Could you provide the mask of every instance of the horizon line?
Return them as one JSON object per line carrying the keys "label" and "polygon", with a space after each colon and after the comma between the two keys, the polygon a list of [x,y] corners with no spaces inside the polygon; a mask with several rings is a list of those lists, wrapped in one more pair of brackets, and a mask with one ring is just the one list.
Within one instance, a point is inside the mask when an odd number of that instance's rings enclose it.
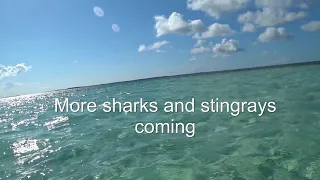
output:
{"label": "horizon line", "polygon": [[[79,86],[72,87],[47,91],[43,92],[35,93],[31,93],[33,94],[48,93],[58,91],[67,90],[78,89],[82,88],[99,86],[115,84],[122,83],[134,82],[139,81],[143,81],[155,79],[169,78],[182,77],[186,77],[199,75],[212,74],[217,74],[235,72],[247,71],[258,70],[266,69],[279,68],[294,66],[309,65],[316,64],[320,64],[320,60],[316,60],[318,61],[297,62],[293,63],[281,64],[269,65],[263,66],[259,66],[243,68],[230,69],[224,70],[210,71],[198,72],[194,73],[178,74],[174,75],[158,76],[146,78],[137,79],[121,81],[106,83],[97,84],[93,85]],[[0,97],[0,99],[15,97],[23,96],[25,95],[16,95],[14,96]],[[24,94],[27,95],[29,94]]]}
{"label": "horizon line", "polygon": [[50,91],[46,91],[49,92],[63,90],[75,89],[87,87],[96,86],[108,85],[112,84],[125,83],[138,81],[142,81],[155,79],[159,79],[171,77],[173,78],[176,77],[185,77],[197,75],[210,74],[217,74],[233,72],[246,71],[258,70],[263,69],[278,68],[292,66],[305,65],[316,64],[320,64],[320,60],[315,61],[301,62],[300,62],[284,64],[271,65],[263,66],[259,66],[243,68],[230,69],[224,70],[211,71],[207,71],[192,73],[181,74],[171,75],[159,76],[144,78],[129,80],[120,81],[107,83],[103,83],[94,85],[82,86],[77,86],[68,88],[60,89]]}

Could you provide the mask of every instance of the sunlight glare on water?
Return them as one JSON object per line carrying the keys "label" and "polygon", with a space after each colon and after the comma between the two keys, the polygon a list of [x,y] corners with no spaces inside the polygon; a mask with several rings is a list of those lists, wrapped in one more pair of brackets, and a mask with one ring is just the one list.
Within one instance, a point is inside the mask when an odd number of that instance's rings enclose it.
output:
{"label": "sunlight glare on water", "polygon": [[[14,180],[19,179],[84,179],[163,179],[167,180],[174,179],[197,179],[201,180],[244,179],[255,180],[272,179],[279,180],[292,179],[301,180],[305,179],[318,180],[320,176],[320,114],[319,110],[320,104],[320,65],[315,65],[227,73],[155,79],[88,87],[0,99],[0,179]],[[167,101],[189,101],[193,96],[197,103],[218,97],[228,101],[276,101],[278,110],[274,113],[267,113],[260,117],[256,114],[244,113],[237,117],[233,117],[228,113],[201,113],[198,106],[195,113],[165,113],[161,111],[154,113],[105,113],[101,110],[103,102],[115,98],[121,101],[136,101],[142,98],[147,101],[158,101],[159,109],[163,108],[162,104]],[[172,119],[184,123],[192,122],[196,123],[195,138],[187,138],[182,134],[158,134],[144,135],[135,133],[134,125],[139,122],[168,122]],[[93,113],[84,112],[74,113],[54,113],[54,98],[63,98],[68,97],[70,101],[95,101],[100,111]]]}

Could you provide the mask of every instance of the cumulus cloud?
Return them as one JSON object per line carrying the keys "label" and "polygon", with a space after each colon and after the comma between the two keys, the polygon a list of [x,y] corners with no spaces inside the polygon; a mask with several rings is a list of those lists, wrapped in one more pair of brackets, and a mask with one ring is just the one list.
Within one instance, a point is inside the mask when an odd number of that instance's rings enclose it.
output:
{"label": "cumulus cloud", "polygon": [[259,27],[268,27],[295,21],[306,17],[308,13],[304,11],[300,11],[294,12],[289,10],[294,9],[307,9],[312,0],[254,0],[255,4],[258,9],[257,11],[248,11],[245,13],[240,14],[238,18],[238,22],[243,24],[247,23],[251,23]]}
{"label": "cumulus cloud", "polygon": [[101,8],[96,6],[96,7],[93,8],[93,10],[96,15],[96,16],[101,17],[105,16],[104,15],[104,12]]}
{"label": "cumulus cloud", "polygon": [[173,33],[177,34],[181,34],[194,35],[193,38],[200,39],[212,38],[220,36],[229,36],[234,34],[235,32],[236,31],[232,30],[228,24],[223,24],[215,23],[211,25],[207,28],[201,20],[189,20],[188,22],[183,20],[183,16],[177,12],[173,12],[167,19],[165,16],[155,16],[155,20],[156,22],[154,27],[156,31],[157,37],[163,36],[164,35]]}
{"label": "cumulus cloud", "polygon": [[296,20],[301,19],[307,16],[307,13],[303,11],[295,12],[288,12],[288,11],[284,9],[268,8],[263,8],[262,10],[258,10],[255,12],[249,11],[245,13],[239,15],[238,20],[238,22],[243,24],[247,23],[251,23],[255,25],[264,27],[269,26],[274,26],[280,24],[291,22]]}
{"label": "cumulus cloud", "polygon": [[196,45],[195,43],[194,47],[200,47],[204,45],[205,44],[205,40],[201,39],[197,40]]}
{"label": "cumulus cloud", "polygon": [[254,24],[250,23],[245,23],[242,28],[242,31],[245,32],[255,32],[256,30],[256,26]]}
{"label": "cumulus cloud", "polygon": [[259,8],[274,8],[281,9],[296,8],[307,9],[309,5],[308,4],[312,3],[313,0],[255,0],[255,5]]}
{"label": "cumulus cloud", "polygon": [[278,8],[288,8],[292,6],[293,2],[293,0],[255,0],[255,3],[257,7],[261,7]]}
{"label": "cumulus cloud", "polygon": [[227,40],[228,39],[223,39],[221,43],[216,44],[213,48],[214,56],[228,56],[232,55],[232,54],[243,50],[243,49],[239,47],[239,41],[233,39]]}
{"label": "cumulus cloud", "polygon": [[147,50],[147,47],[143,44],[139,46],[138,51],[138,52],[142,52]]}
{"label": "cumulus cloud", "polygon": [[184,21],[183,19],[183,15],[180,14],[176,12],[173,12],[169,17],[169,18],[164,17],[166,16],[156,16],[154,17],[155,21],[155,25],[154,27],[156,31],[157,37],[172,33],[183,34],[190,34],[199,33],[205,30],[205,26],[201,20],[194,20]]}
{"label": "cumulus cloud", "polygon": [[202,47],[197,47],[192,49],[191,52],[193,54],[197,54],[211,51],[212,50],[208,47],[200,46]]}
{"label": "cumulus cloud", "polygon": [[112,24],[112,30],[115,32],[119,32],[120,30],[120,29],[119,25],[115,24]]}
{"label": "cumulus cloud", "polygon": [[266,29],[266,31],[259,35],[258,40],[263,43],[268,42],[279,40],[286,40],[292,38],[292,35],[285,30],[285,28],[281,27],[277,28],[273,27],[270,27]]}
{"label": "cumulus cloud", "polygon": [[165,53],[166,51],[158,49],[155,51],[158,53]]}
{"label": "cumulus cloud", "polygon": [[221,13],[228,12],[232,12],[246,7],[250,0],[188,0],[187,3],[187,7],[192,10],[198,11],[202,11],[213,17],[217,19],[219,19],[221,15]]}
{"label": "cumulus cloud", "polygon": [[150,50],[158,49],[165,45],[169,43],[168,41],[159,41],[161,42],[156,42],[149,47]]}
{"label": "cumulus cloud", "polygon": [[299,6],[299,8],[304,9],[308,9],[309,7],[309,5],[305,3],[300,3]]}
{"label": "cumulus cloud", "polygon": [[5,78],[3,77],[16,76],[19,74],[26,72],[32,68],[32,66],[28,66],[24,64],[26,63],[21,63],[19,64],[18,64],[14,66],[5,66],[0,64],[0,79]]}
{"label": "cumulus cloud", "polygon": [[191,50],[191,52],[192,54],[196,54],[208,52],[212,51],[212,43],[211,41],[208,45],[205,40],[201,39],[198,39],[196,43]]}
{"label": "cumulus cloud", "polygon": [[156,42],[148,46],[147,46],[143,44],[139,46],[138,51],[138,52],[142,52],[146,51],[157,50],[155,51],[160,52],[162,51],[157,51],[163,46],[169,44],[169,42],[167,41],[158,41],[160,42]]}
{"label": "cumulus cloud", "polygon": [[213,37],[224,36],[230,36],[234,34],[235,32],[236,31],[232,30],[228,24],[223,24],[215,23],[211,25],[210,25],[206,31],[200,34],[196,34],[194,37],[198,39],[215,38]]}
{"label": "cumulus cloud", "polygon": [[301,28],[302,30],[311,32],[312,31],[320,31],[320,21],[312,21],[308,23],[301,26]]}

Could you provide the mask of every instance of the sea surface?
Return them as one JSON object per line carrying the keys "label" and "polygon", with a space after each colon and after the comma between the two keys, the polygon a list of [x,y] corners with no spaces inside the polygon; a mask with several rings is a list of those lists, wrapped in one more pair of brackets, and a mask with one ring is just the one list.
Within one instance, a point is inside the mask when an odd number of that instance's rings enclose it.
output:
{"label": "sea surface", "polygon": [[[119,83],[50,92],[46,93],[0,99],[0,179],[5,180],[30,179],[59,180],[92,180],[96,179],[125,180],[278,180],[320,180],[320,65],[313,64],[300,66],[222,73],[205,74],[192,76],[172,77]],[[189,101],[193,96],[196,100],[196,113],[166,113],[160,110],[156,113],[106,113],[102,111],[102,103],[113,98],[123,101],[137,101],[141,98],[147,101],[156,101],[160,104],[166,101]],[[266,112],[263,116],[246,112],[234,117],[229,113],[201,113],[199,103],[214,98],[229,101],[243,101],[276,102],[277,111],[273,113]],[[172,118],[178,122],[196,123],[195,136],[191,139],[182,134],[137,134],[134,129],[136,122],[170,122]],[[99,106],[99,110],[94,113],[85,112],[75,113],[58,113],[54,111],[54,99],[67,97],[72,101],[95,101]]]}

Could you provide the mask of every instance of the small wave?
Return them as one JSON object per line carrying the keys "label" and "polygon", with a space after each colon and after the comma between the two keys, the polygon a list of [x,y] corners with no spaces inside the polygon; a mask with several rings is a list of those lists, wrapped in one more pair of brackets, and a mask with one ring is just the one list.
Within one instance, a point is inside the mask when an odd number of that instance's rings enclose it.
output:
{"label": "small wave", "polygon": [[15,122],[11,123],[12,129],[12,131],[16,130],[17,127],[21,125],[23,125],[28,126],[31,122],[31,124],[34,123],[33,121],[38,119],[38,117],[36,114],[35,116],[28,119],[22,120],[18,122]]}
{"label": "small wave", "polygon": [[[65,122],[69,120],[70,119],[66,116],[58,116],[60,117],[56,117],[53,121],[47,122],[43,125],[47,127],[49,131],[58,127],[61,127],[61,125],[58,125]],[[64,126],[63,124],[62,126]]]}
{"label": "small wave", "polygon": [[21,140],[17,142],[16,142],[12,145],[12,149],[14,153],[16,156],[20,156],[22,154],[33,151],[39,150],[39,146],[38,148],[37,143],[38,140],[37,139],[31,140],[33,139],[24,139],[22,140]]}

